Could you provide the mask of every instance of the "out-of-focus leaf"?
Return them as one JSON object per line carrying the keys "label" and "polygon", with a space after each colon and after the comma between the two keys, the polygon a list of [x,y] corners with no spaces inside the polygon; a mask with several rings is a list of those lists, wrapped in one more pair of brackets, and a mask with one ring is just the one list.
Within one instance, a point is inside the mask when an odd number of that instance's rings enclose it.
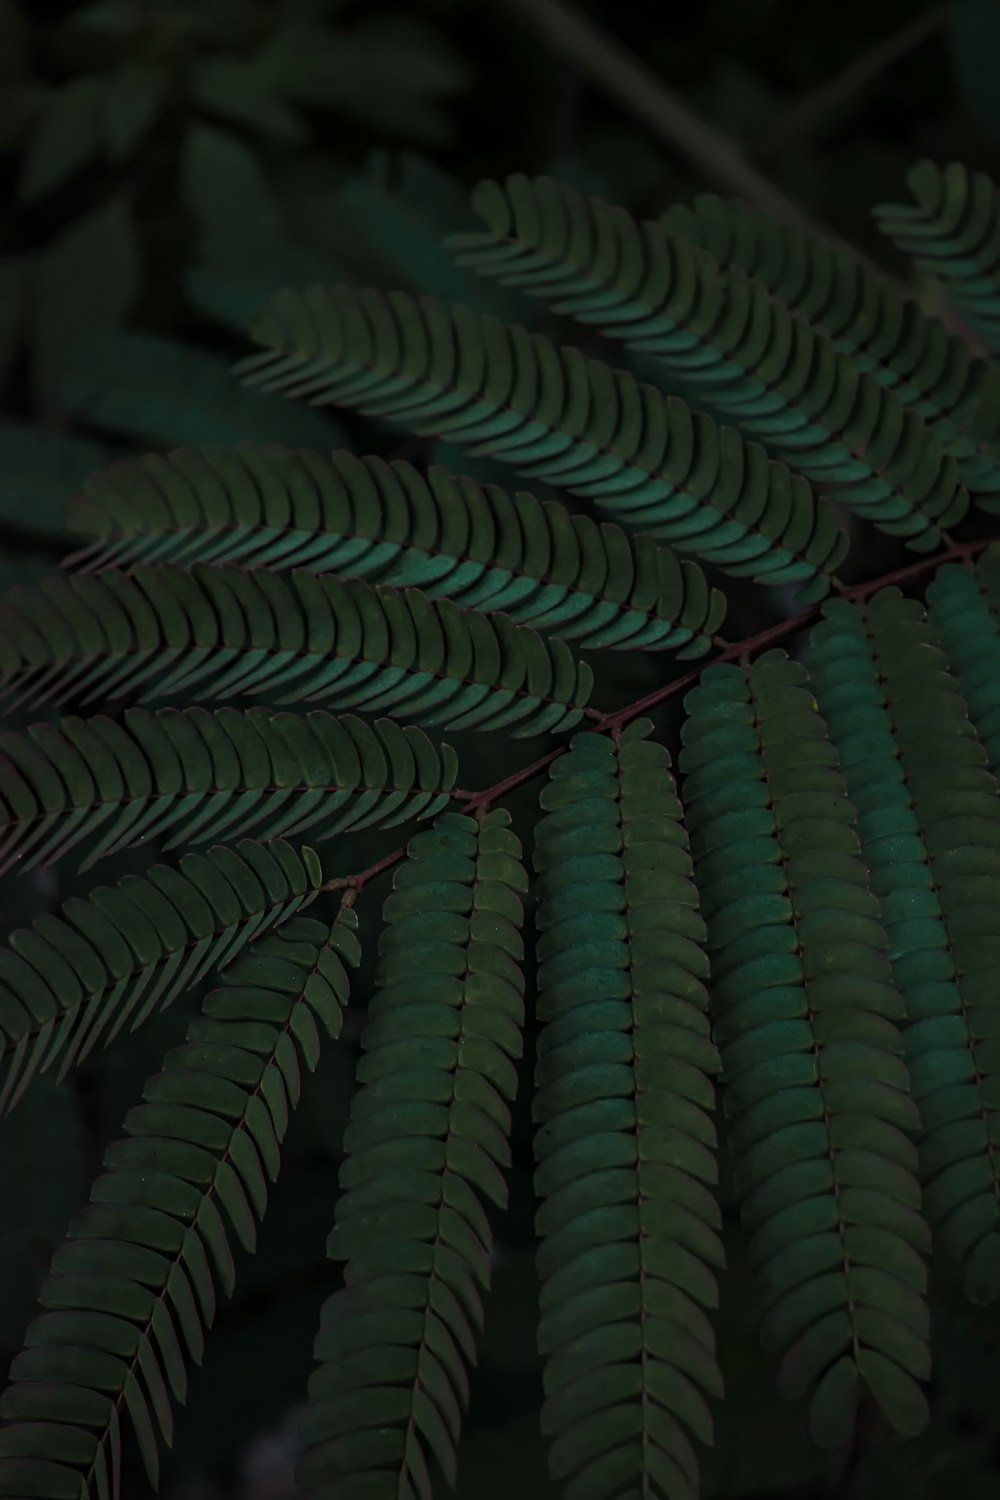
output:
{"label": "out-of-focus leaf", "polygon": [[965,106],[975,117],[981,129],[993,142],[1000,142],[1000,89],[998,85],[998,60],[1000,56],[1000,8],[995,0],[955,0],[950,9],[949,24],[950,42],[960,97]]}
{"label": "out-of-focus leaf", "polygon": [[125,64],[111,75],[103,103],[101,123],[101,134],[104,149],[113,161],[128,159],[156,118],[165,99],[167,79],[163,69],[152,63],[136,60]]}
{"label": "out-of-focus leaf", "polygon": [[71,434],[15,422],[0,422],[0,519],[22,530],[49,533],[61,533],[66,504],[83,479],[110,461],[106,446]]}
{"label": "out-of-focus leaf", "polygon": [[131,213],[126,201],[117,197],[73,223],[49,243],[36,262],[33,293],[33,339],[34,375],[39,391],[47,395],[58,379],[62,364],[77,343],[95,331],[114,326],[123,320],[139,291],[141,268]]}
{"label": "out-of-focus leaf", "polygon": [[[323,247],[346,273],[339,278],[389,290],[402,287],[417,293],[431,293],[447,301],[465,303],[509,321],[529,322],[545,313],[540,302],[458,266],[443,242],[448,234],[481,229],[481,222],[470,208],[467,188],[450,174],[417,153],[380,150],[370,152],[363,171],[350,176],[333,195],[322,180],[303,191],[301,185],[286,198],[286,218],[295,237]],[[328,274],[313,280],[331,280]]]}
{"label": "out-of-focus leaf", "polygon": [[219,237],[255,246],[277,239],[281,231],[278,208],[264,175],[251,151],[232,133],[211,126],[199,125],[189,129],[186,137],[182,165],[182,183],[184,198],[208,238]]}
{"label": "out-of-focus leaf", "polygon": [[453,136],[443,102],[469,85],[469,70],[460,55],[436,31],[409,14],[385,15],[334,35],[324,30],[301,27],[284,28],[262,52],[260,61],[275,88],[289,99],[314,108],[331,109],[360,122],[381,136],[402,137],[428,145],[446,144]]}
{"label": "out-of-focus leaf", "polygon": [[234,443],[250,440],[325,449],[341,442],[339,428],[321,413],[236,384],[227,360],[170,339],[121,330],[94,335],[64,367],[55,396],[62,409],[102,430],[128,435],[164,448]]}
{"label": "out-of-focus leaf", "polygon": [[107,80],[101,75],[85,75],[54,91],[39,113],[22,165],[19,183],[19,196],[26,201],[37,199],[87,165],[99,153],[101,106]]}
{"label": "out-of-focus leaf", "polygon": [[309,139],[309,132],[301,118],[275,95],[261,66],[253,61],[220,57],[207,59],[198,63],[193,71],[192,79],[195,96],[206,110],[285,144],[301,144]]}
{"label": "out-of-focus leaf", "polygon": [[208,317],[225,327],[246,335],[255,320],[270,302],[277,287],[319,284],[338,284],[353,279],[345,267],[318,252],[283,242],[268,244],[248,255],[245,246],[225,244],[217,240],[212,247],[215,258],[185,273],[185,289],[188,302]]}

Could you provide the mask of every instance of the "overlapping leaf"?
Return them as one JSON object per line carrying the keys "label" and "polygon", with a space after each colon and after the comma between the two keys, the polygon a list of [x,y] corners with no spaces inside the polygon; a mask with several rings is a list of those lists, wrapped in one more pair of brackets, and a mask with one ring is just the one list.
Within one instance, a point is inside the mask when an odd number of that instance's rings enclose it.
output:
{"label": "overlapping leaf", "polygon": [[0,1493],[26,1500],[119,1499],[122,1419],[127,1412],[152,1486],[159,1483],[159,1441],[172,1445],[173,1402],[186,1400],[188,1358],[201,1365],[206,1333],[214,1323],[218,1290],[231,1297],[235,1282],[233,1239],[251,1253],[280,1164],[279,1147],[300,1094],[301,1065],[313,1070],[319,1057],[321,1029],[336,1040],[348,991],[347,964],[359,961],[355,914],[343,908],[333,926],[301,917],[257,943],[237,960],[157,1074],[148,1079],[141,1104],[124,1119],[125,1137],[110,1145],[87,1206],[75,1216],[38,1295],[43,1311],[30,1324],[0,1404]]}
{"label": "overlapping leaf", "polygon": [[772,584],[809,583],[802,598],[822,598],[848,545],[830,507],[817,503],[807,484],[739,435],[627,374],[526,330],[436,299],[367,289],[311,287],[303,292],[283,291],[253,333],[266,352],[242,361],[236,370],[253,386],[307,399],[314,405],[338,404],[399,421],[414,432],[456,439],[474,455],[496,455],[521,473],[562,487],[648,534],[716,564],[729,573]]}
{"label": "overlapping leaf", "polygon": [[989,770],[1000,781],[1000,549],[995,544],[981,555],[974,571],[958,563],[943,566],[925,590],[929,620],[946,652],[950,668],[958,684],[977,735],[986,750]]}
{"label": "overlapping leaf", "polygon": [[737,266],[826,338],[861,371],[869,371],[881,385],[891,388],[903,403],[937,433],[946,451],[956,456],[960,479],[983,510],[995,510],[1000,502],[1000,449],[967,435],[970,417],[988,403],[995,413],[994,443],[1000,429],[1000,401],[996,395],[1000,375],[972,353],[967,341],[948,331],[940,320],[926,315],[915,300],[904,300],[891,285],[876,278],[861,260],[820,238],[806,236],[739,201],[702,193],[689,205],[673,205],[660,220],[666,229],[703,247],[723,266]]}
{"label": "overlapping leaf", "polygon": [[919,602],[887,588],[861,608],[837,601],[814,633],[810,656],[812,685],[839,753],[858,824],[862,851],[888,934],[895,981],[905,1001],[908,1064],[922,1125],[920,1154],[926,1212],[940,1252],[960,1269],[966,1292],[975,1302],[993,1301],[1000,1292],[1000,1083],[1000,791],[938,639]]}
{"label": "overlapping leaf", "polygon": [[488,617],[445,601],[430,601],[419,591],[336,579],[298,570],[286,575],[266,570],[140,565],[126,575],[113,569],[95,578],[80,574],[51,580],[37,590],[13,587],[0,600],[0,686],[22,706],[82,695],[82,703],[136,691],[141,701],[178,693],[215,699],[251,693],[281,693],[279,703],[325,702],[370,713],[391,711],[426,725],[507,730],[514,738],[561,729],[579,722],[594,676],[560,639],[548,641],[502,614]]}
{"label": "overlapping leaf", "polygon": [[931,274],[943,284],[949,302],[993,355],[1000,354],[1000,197],[993,182],[982,172],[971,172],[959,162],[952,163],[943,169],[925,159],[912,167],[906,180],[916,202],[910,205],[882,205],[873,210],[880,227],[918,268]]}
{"label": "overlapping leaf", "polygon": [[[862,1382],[896,1430],[913,1435],[923,1427],[929,1412],[920,1384],[929,1374],[929,1318],[924,1298],[929,1231],[922,1217],[915,1133],[920,1123],[903,1054],[903,1002],[895,985],[879,903],[870,887],[838,758],[800,665],[771,650],[748,668],[716,664],[687,696],[681,760],[684,800],[712,960],[712,1003],[726,1086],[724,1093],[735,1179],[764,1313],[761,1342],[780,1358],[777,1390],[789,1399],[809,1395],[810,1434],[823,1446],[838,1447],[851,1441]],[[854,693],[856,668],[845,671]]]}
{"label": "overlapping leaf", "polygon": [[722,1268],[712,1081],[718,1058],[709,1034],[705,933],[667,750],[648,740],[649,721],[637,721],[614,738],[577,734],[542,793],[535,857],[539,878],[539,1036],[535,1100],[541,1318],[538,1344],[546,1359],[543,1428],[552,1438],[549,1466],[570,1500],[609,1500],[627,1493],[696,1500],[698,1463],[690,1436],[711,1444],[713,1423],[707,1398],[722,1396],[713,1330],[705,1311],[719,1305],[715,1271]]}
{"label": "overlapping leaf", "polygon": [[311,848],[298,853],[281,840],[266,847],[245,839],[233,850],[222,846],[182,857],[178,869],[157,865],[145,877],[127,876],[113,887],[98,887],[85,899],[73,896],[64,903],[59,917],[43,913],[27,928],[14,931],[0,953],[0,1115],[14,1107],[35,1074],[57,1064],[60,1079],[99,1043],[106,1045],[130,1022],[132,1031],[212,970],[226,965],[256,935],[286,920],[314,898],[322,873]]}
{"label": "overlapping leaf", "polygon": [[826,339],[815,324],[797,316],[736,264],[724,269],[712,254],[684,236],[671,235],[661,223],[637,222],[624,210],[551,179],[514,174],[501,185],[487,179],[475,191],[473,203],[489,226],[489,234],[454,237],[462,262],[553,302],[555,311],[572,315],[679,374],[750,436],[759,439],[816,483],[836,482],[838,501],[917,550],[931,550],[967,510],[968,496],[959,486],[957,468],[933,432],[889,390]]}
{"label": "overlapping leaf", "polygon": [[14,864],[22,871],[57,860],[83,841],[101,836],[79,868],[86,869],[108,854],[168,835],[164,848],[253,833],[260,840],[308,833],[317,840],[368,827],[393,827],[409,818],[431,816],[446,804],[457,777],[457,755],[447,743],[436,747],[422,730],[383,718],[370,725],[352,715],[337,717],[326,712],[269,714],[266,710],[200,709],[150,711],[127,708],[120,723],[105,716],[63,719],[58,727],[37,723],[24,734],[0,734],[0,872]]}
{"label": "overlapping leaf", "polygon": [[677,649],[680,657],[704,654],[725,613],[725,602],[695,564],[607,522],[601,525],[522,491],[511,497],[496,485],[480,485],[435,465],[425,480],[411,464],[335,451],[329,459],[313,453],[246,444],[236,449],[183,450],[121,463],[89,479],[68,513],[69,526],[102,539],[68,561],[75,570],[90,572],[138,561],[227,563],[278,570],[297,567],[401,587],[419,587],[429,598],[450,598],[463,607],[506,612],[515,623],[532,625],[587,646],[620,649]]}
{"label": "overlapping leaf", "polygon": [[432,1464],[454,1488],[457,1444],[469,1395],[468,1372],[483,1323],[482,1295],[490,1286],[491,1231],[482,1200],[506,1206],[510,1119],[524,1015],[521,923],[526,877],[507,813],[497,810],[475,818],[449,813],[412,840],[386,905],[378,968],[344,1148],[336,1226],[328,1243],[329,1255],[345,1262],[345,1286],[326,1302],[314,1352],[320,1363],[310,1381],[298,1478],[303,1497],[408,1496],[430,1500]]}

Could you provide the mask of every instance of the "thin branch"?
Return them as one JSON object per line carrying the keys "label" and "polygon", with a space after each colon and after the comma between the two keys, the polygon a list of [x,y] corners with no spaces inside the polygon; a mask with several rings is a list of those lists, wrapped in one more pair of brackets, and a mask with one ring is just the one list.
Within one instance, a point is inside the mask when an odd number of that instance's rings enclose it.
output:
{"label": "thin branch", "polygon": [[748,148],[749,155],[759,158],[777,152],[812,129],[827,116],[885,73],[902,58],[929,39],[945,25],[950,12],[950,5],[940,5],[927,11],[876,45],[823,85],[809,93],[771,125],[751,139]]}
{"label": "thin branch", "polygon": [[894,286],[903,295],[910,295],[883,270],[847,242],[809,216],[754,167],[730,140],[695,114],[665,86],[655,74],[594,23],[574,11],[564,0],[503,0],[508,7],[519,12],[546,36],[553,48],[635,116],[658,138],[687,157],[704,174],[732,194],[804,234],[821,238],[862,262],[880,281]]}
{"label": "thin branch", "polygon": [[[717,656],[619,710],[599,717],[590,731],[594,733],[614,732],[696,683],[708,666],[735,661],[748,666],[752,654],[806,628],[821,616],[824,600],[744,640],[726,646]],[[1000,535],[954,545],[873,580],[846,587],[838,598],[859,602],[879,590],[892,586],[901,587],[950,562],[968,562],[987,547],[1000,542]],[[570,749],[567,742],[488,788],[472,795],[463,790],[452,793],[462,814],[475,816],[489,808],[502,797],[537,778]],[[403,845],[358,874],[333,879],[320,886],[321,890],[349,890],[357,895],[374,878],[392,868],[405,857],[408,845]]]}

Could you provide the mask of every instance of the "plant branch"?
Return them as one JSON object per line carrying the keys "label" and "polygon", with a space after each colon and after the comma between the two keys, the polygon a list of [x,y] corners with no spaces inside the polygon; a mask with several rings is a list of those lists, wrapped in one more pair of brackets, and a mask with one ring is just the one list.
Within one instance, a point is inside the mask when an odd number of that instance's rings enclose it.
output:
{"label": "plant branch", "polygon": [[[806,628],[821,616],[824,600],[744,640],[726,646],[717,656],[619,710],[599,717],[589,732],[606,733],[619,729],[696,683],[708,666],[734,661],[747,665],[752,654]],[[968,561],[991,545],[1000,542],[1000,536],[992,536],[959,544],[872,580],[845,588],[837,597],[851,601],[860,601],[881,589],[892,586],[900,587],[949,562]],[[486,810],[497,800],[538,777],[570,749],[567,742],[479,793],[456,791],[451,794],[463,814],[473,815]],[[344,902],[353,906],[357,894],[373,879],[393,867],[405,857],[407,846],[403,845],[359,874],[331,879],[319,888],[325,891],[345,891]]]}
{"label": "plant branch", "polygon": [[748,148],[749,155],[758,158],[778,151],[816,126],[826,116],[851,99],[901,59],[935,34],[948,20],[950,5],[940,5],[927,11],[873,47],[822,86],[806,95],[770,126],[751,139]]}

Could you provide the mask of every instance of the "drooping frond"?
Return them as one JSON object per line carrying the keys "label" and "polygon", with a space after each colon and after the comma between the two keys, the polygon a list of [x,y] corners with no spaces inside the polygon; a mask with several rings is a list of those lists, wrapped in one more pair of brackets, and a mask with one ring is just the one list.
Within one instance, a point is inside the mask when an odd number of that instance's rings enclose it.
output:
{"label": "drooping frond", "polygon": [[859,259],[822,239],[806,236],[737,200],[725,200],[714,194],[699,194],[690,205],[673,205],[660,219],[666,230],[700,245],[724,266],[737,266],[761,284],[851,360],[859,371],[870,371],[879,384],[892,388],[902,402],[937,433],[945,449],[957,459],[959,477],[982,510],[995,511],[1000,504],[1000,450],[967,435],[972,412],[994,412],[994,441],[1000,434],[1000,374],[974,355],[965,340],[949,332],[939,320],[926,315],[915,300],[902,298],[892,286],[877,279]]}
{"label": "drooping frond", "polygon": [[1000,1095],[1000,1009],[995,992],[1000,952],[1000,792],[934,629],[919,603],[887,588],[861,608],[836,603],[813,635],[809,661],[813,688],[840,755],[851,800],[858,811],[858,838],[888,934],[895,981],[905,1001],[908,1064],[922,1125],[921,1156],[925,1209],[938,1248],[959,1266],[968,1297],[981,1303],[1000,1296],[1000,1166],[995,1151]]}
{"label": "drooping frond", "polygon": [[522,491],[511,497],[496,485],[481,485],[434,465],[425,480],[411,464],[335,451],[329,459],[309,452],[247,444],[234,451],[214,447],[124,461],[88,479],[66,518],[71,529],[102,539],[67,561],[75,570],[88,572],[137,562],[212,562],[273,569],[304,568],[403,588],[418,587],[430,598],[450,598],[462,607],[505,612],[512,619],[594,648],[676,650],[681,657],[703,655],[725,614],[724,596],[708,587],[700,568],[642,537],[632,537],[611,522],[601,525]]}
{"label": "drooping frond", "polygon": [[929,273],[943,284],[948,301],[992,354],[1000,354],[1000,197],[993,182],[983,172],[971,172],[959,162],[941,168],[927,159],[915,164],[906,177],[916,205],[879,205],[873,210],[880,227],[917,267]]}
{"label": "drooping frond", "polygon": [[963,697],[969,717],[986,752],[989,771],[1000,781],[1000,549],[995,544],[980,556],[974,572],[957,563],[941,567],[925,591],[928,617],[942,644]]}
{"label": "drooping frond", "polygon": [[253,834],[261,840],[310,834],[315,841],[363,828],[394,826],[410,818],[431,816],[444,806],[457,779],[458,757],[448,744],[435,745],[422,730],[381,718],[371,725],[353,715],[270,713],[265,709],[162,710],[126,709],[121,723],[104,716],[62,719],[58,727],[36,723],[23,734],[0,734],[0,873],[14,865],[21,871],[58,860],[83,840],[102,835],[79,868],[87,869],[107,855],[168,834],[164,848]]}
{"label": "drooping frond", "polygon": [[213,969],[226,965],[257,934],[286,920],[313,899],[321,878],[318,860],[310,848],[297,853],[281,840],[264,846],[245,839],[233,849],[218,847],[182,857],[178,869],[157,865],[145,877],[127,876],[113,887],[98,887],[85,898],[71,897],[63,904],[61,917],[42,913],[29,928],[16,930],[0,952],[0,1116],[15,1106],[34,1075],[58,1062],[60,1079],[100,1042],[106,1046],[129,1021],[133,1030]]}
{"label": "drooping frond", "polygon": [[266,352],[243,361],[236,368],[250,384],[322,405],[335,403],[398,421],[416,433],[453,438],[475,455],[496,455],[518,472],[565,488],[651,536],[716,564],[727,572],[774,585],[809,581],[802,599],[822,598],[849,544],[830,507],[816,500],[806,482],[737,434],[627,374],[513,325],[426,297],[366,289],[312,287],[303,292],[283,291],[253,333]]}
{"label": "drooping frond", "polygon": [[251,1251],[280,1165],[279,1147],[300,1094],[300,1067],[315,1068],[320,1048],[320,1027],[336,1039],[349,988],[345,962],[358,963],[355,914],[343,907],[333,926],[301,917],[239,957],[188,1029],[185,1043],[168,1054],[162,1071],[148,1079],[141,1104],[125,1116],[125,1137],[110,1145],[87,1207],[75,1215],[38,1296],[43,1311],[29,1326],[0,1403],[0,1493],[26,1500],[119,1500],[122,1417],[128,1413],[151,1484],[159,1482],[159,1440],[172,1444],[173,1400],[185,1402],[188,1358],[201,1364],[206,1332],[214,1322],[218,1290],[231,1297],[235,1283],[232,1238]]}
{"label": "drooping frond", "polygon": [[748,667],[713,665],[686,697],[682,790],[712,963],[712,1005],[725,1082],[724,1098],[736,1184],[763,1307],[762,1343],[780,1358],[776,1386],[785,1398],[810,1397],[808,1426],[816,1443],[836,1448],[850,1441],[862,1381],[898,1431],[920,1431],[929,1413],[919,1382],[929,1376],[929,1318],[924,1298],[929,1231],[922,1216],[915,1133],[920,1123],[903,1054],[903,1003],[894,983],[883,919],[867,877],[838,755],[806,682],[805,668],[772,650]]}
{"label": "drooping frond", "polygon": [[698,911],[687,840],[665,748],[648,741],[649,721],[636,721],[614,738],[580,733],[552,768],[534,844],[539,879],[538,1012],[540,1022],[535,1100],[541,1322],[538,1347],[546,1358],[542,1429],[551,1436],[550,1467],[569,1500],[610,1500],[625,1493],[694,1500],[698,1493],[698,1462],[688,1434],[711,1444],[713,1423],[706,1397],[722,1396],[714,1336],[705,1310],[719,1305],[715,1271],[723,1267],[711,1076],[719,1065],[709,1032],[705,928]]}
{"label": "drooping frond", "polygon": [[345,1263],[345,1286],[326,1302],[314,1352],[320,1364],[311,1377],[298,1476],[301,1493],[310,1500],[356,1495],[430,1499],[432,1462],[454,1487],[457,1445],[469,1391],[467,1372],[483,1322],[482,1294],[489,1289],[492,1236],[482,1200],[506,1206],[510,1119],[524,1015],[522,896],[528,884],[508,814],[500,809],[475,818],[449,813],[412,840],[385,907],[378,968],[344,1148],[336,1222],[327,1251]]}
{"label": "drooping frond", "polygon": [[550,179],[514,174],[501,185],[487,179],[475,191],[473,204],[489,226],[489,234],[456,237],[452,243],[466,247],[459,261],[553,302],[556,312],[570,314],[638,352],[651,356],[699,390],[717,411],[727,415],[816,483],[838,483],[837,500],[889,534],[903,536],[916,550],[930,550],[941,542],[940,528],[955,525],[966,512],[969,497],[960,489],[956,464],[917,415],[800,317],[737,266],[723,268],[713,255],[685,237],[670,234],[661,223],[637,222],[624,210]]}
{"label": "drooping frond", "polygon": [[12,588],[0,600],[0,683],[23,706],[81,695],[83,703],[136,690],[142,701],[177,693],[217,700],[232,695],[281,692],[281,703],[325,702],[370,713],[393,711],[426,725],[507,730],[514,738],[558,730],[577,724],[592,688],[593,673],[560,639],[547,640],[502,614],[489,617],[406,590],[295,571],[288,574],[199,565],[192,569],[139,565],[130,574],[72,575],[48,580],[40,589]]}

